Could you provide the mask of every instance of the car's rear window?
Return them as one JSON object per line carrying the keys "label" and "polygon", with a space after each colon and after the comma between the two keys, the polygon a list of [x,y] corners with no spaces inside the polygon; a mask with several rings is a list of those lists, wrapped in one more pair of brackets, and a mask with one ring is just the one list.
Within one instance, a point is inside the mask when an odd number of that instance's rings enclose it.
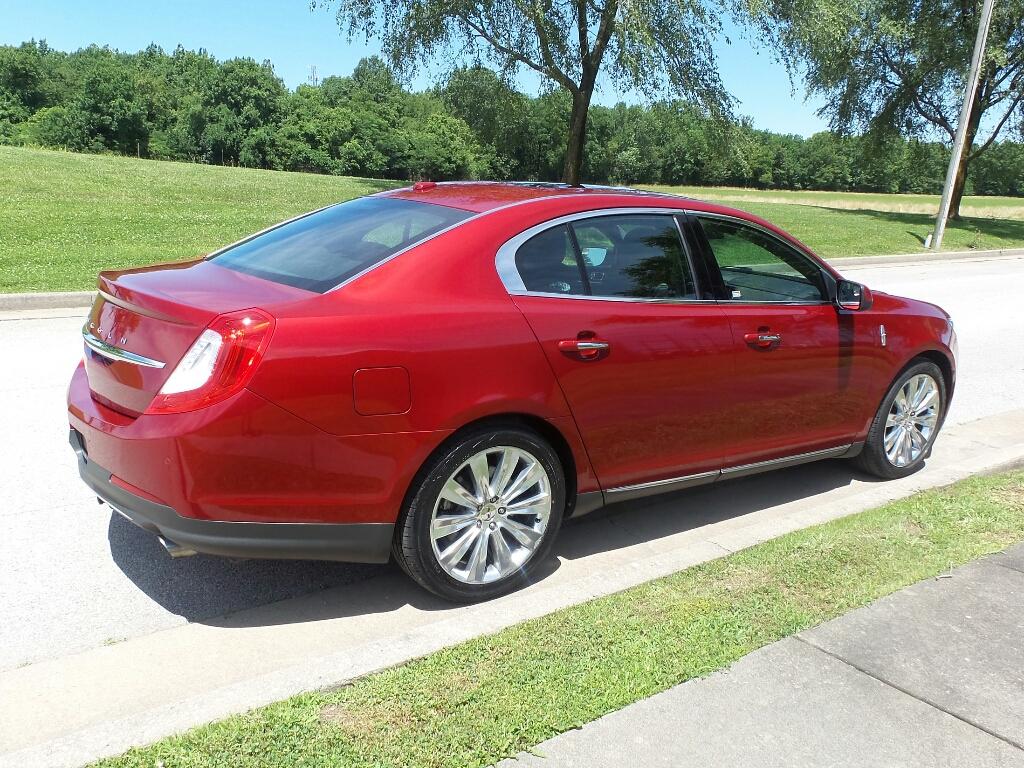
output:
{"label": "car's rear window", "polygon": [[322,293],[415,243],[470,217],[472,212],[427,203],[388,198],[366,197],[339,204],[282,225],[225,250],[211,259],[218,265],[276,282]]}

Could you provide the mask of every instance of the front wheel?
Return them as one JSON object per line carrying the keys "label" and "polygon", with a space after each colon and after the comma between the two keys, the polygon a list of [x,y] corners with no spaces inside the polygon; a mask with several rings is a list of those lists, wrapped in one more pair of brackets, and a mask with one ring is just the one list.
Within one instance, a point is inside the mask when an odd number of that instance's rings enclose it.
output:
{"label": "front wheel", "polygon": [[530,581],[530,576],[549,553],[565,508],[565,477],[558,458],[548,443],[532,432],[512,427],[488,430],[468,435],[442,452],[421,472],[409,503],[399,523],[394,548],[396,558],[405,571],[428,590],[452,601],[469,602],[489,599],[505,594]]}
{"label": "front wheel", "polygon": [[865,445],[856,461],[862,469],[881,478],[894,479],[906,476],[918,470],[930,453],[943,419],[946,405],[946,389],[942,371],[933,363],[922,360],[907,368],[888,391],[870,427]]}

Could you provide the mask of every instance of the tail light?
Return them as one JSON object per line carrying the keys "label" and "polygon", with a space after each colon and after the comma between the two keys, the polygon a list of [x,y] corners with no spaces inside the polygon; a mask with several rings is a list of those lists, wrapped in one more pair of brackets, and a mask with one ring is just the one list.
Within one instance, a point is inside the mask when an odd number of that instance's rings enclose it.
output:
{"label": "tail light", "polygon": [[251,309],[221,315],[214,319],[188,350],[145,411],[151,414],[188,412],[219,402],[243,388],[248,382],[268,346],[275,322],[269,315],[257,310]]}

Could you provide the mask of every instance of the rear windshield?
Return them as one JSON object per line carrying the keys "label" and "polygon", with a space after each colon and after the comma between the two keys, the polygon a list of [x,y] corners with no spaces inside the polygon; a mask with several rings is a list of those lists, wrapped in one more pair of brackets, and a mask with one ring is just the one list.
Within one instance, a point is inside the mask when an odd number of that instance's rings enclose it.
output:
{"label": "rear windshield", "polygon": [[283,284],[322,293],[412,244],[470,217],[470,212],[433,204],[389,198],[366,197],[339,204],[280,226],[228,249],[211,258],[218,265]]}

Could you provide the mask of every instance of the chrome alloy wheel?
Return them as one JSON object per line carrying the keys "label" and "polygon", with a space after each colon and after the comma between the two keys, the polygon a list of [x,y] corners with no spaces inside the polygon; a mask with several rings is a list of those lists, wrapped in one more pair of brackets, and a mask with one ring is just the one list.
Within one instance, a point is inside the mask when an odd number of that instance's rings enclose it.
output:
{"label": "chrome alloy wheel", "polygon": [[460,582],[471,584],[491,583],[507,576],[523,566],[530,558],[544,537],[552,507],[551,483],[547,472],[536,457],[521,449],[508,446],[496,446],[476,453],[454,471],[443,486],[432,512],[430,534],[434,556],[446,573]]}
{"label": "chrome alloy wheel", "polygon": [[940,400],[940,388],[931,375],[920,373],[908,379],[897,393],[885,422],[884,439],[884,448],[887,459],[893,466],[904,467],[918,460],[929,444],[935,433],[939,418]]}

